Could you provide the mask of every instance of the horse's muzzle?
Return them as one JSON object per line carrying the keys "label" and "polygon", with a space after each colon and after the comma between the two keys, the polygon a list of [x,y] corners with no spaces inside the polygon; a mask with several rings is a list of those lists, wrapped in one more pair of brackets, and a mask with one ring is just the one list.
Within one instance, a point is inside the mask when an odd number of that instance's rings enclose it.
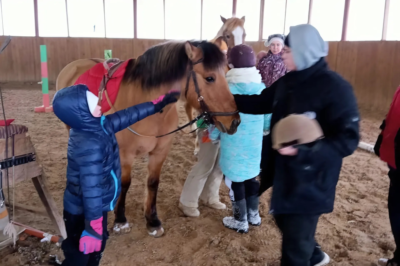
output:
{"label": "horse's muzzle", "polygon": [[228,135],[232,135],[236,133],[237,129],[240,124],[241,121],[240,118],[238,119],[234,119],[231,124],[230,128],[228,130],[224,125],[224,124],[219,121],[215,121],[215,124],[218,129],[223,133],[227,133]]}
{"label": "horse's muzzle", "polygon": [[232,135],[236,133],[237,131],[237,129],[241,122],[240,118],[236,119],[235,118],[232,122],[230,129],[227,132],[227,134]]}

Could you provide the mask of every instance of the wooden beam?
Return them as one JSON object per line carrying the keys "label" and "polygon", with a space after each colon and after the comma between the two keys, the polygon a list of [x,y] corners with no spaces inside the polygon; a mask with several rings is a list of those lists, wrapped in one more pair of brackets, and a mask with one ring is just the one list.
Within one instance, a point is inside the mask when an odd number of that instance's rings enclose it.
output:
{"label": "wooden beam", "polygon": [[285,2],[285,9],[284,18],[284,22],[283,31],[282,32],[286,35],[288,34],[285,32],[286,26],[286,22],[287,8],[287,0]]}
{"label": "wooden beam", "polygon": [[165,24],[166,20],[165,16],[166,18],[165,14],[166,16],[165,8],[165,0],[163,0],[163,9],[164,19],[163,17],[164,21],[164,39],[166,39],[166,24],[165,26],[166,22]]}
{"label": "wooden beam", "polygon": [[0,12],[2,23],[2,32],[3,34],[1,35],[5,35],[4,32],[4,26],[3,11],[2,4],[2,0],[0,0],[0,10],[1,14]]}
{"label": "wooden beam", "polygon": [[260,11],[259,32],[259,41],[262,41],[263,39],[263,28],[264,14],[265,0],[261,0],[260,5]]}
{"label": "wooden beam", "polygon": [[38,37],[39,35],[39,31],[38,16],[38,0],[34,0],[34,11],[35,27],[35,36]]}
{"label": "wooden beam", "polygon": [[233,0],[232,13],[233,18],[235,15],[236,17],[237,5],[237,0]]}
{"label": "wooden beam", "polygon": [[105,34],[104,37],[107,38],[106,29],[106,14],[105,1],[107,0],[103,0],[103,11],[104,25],[104,30]]}
{"label": "wooden beam", "polygon": [[201,18],[200,31],[200,40],[202,40],[202,30],[203,26],[202,28],[203,24],[203,0],[201,0],[201,16],[200,20]]}
{"label": "wooden beam", "polygon": [[384,18],[383,25],[382,35],[382,39],[383,41],[387,39],[387,30],[388,22],[389,12],[390,0],[385,0]]}
{"label": "wooden beam", "polygon": [[341,41],[345,41],[347,40],[347,36],[348,20],[349,15],[350,3],[351,0],[345,0],[344,14],[343,19],[342,32],[342,36]]}
{"label": "wooden beam", "polygon": [[309,0],[309,7],[308,18],[308,22],[306,23],[310,24],[311,22],[312,9],[313,5],[313,0]]}
{"label": "wooden beam", "polygon": [[58,231],[65,240],[67,236],[64,221],[61,215],[58,213],[56,205],[50,193],[45,184],[45,180],[44,180],[43,176],[37,176],[39,177],[32,178],[32,181],[42,202],[44,205],[48,214],[53,222],[56,226]]}
{"label": "wooden beam", "polygon": [[69,0],[65,0],[66,13],[67,27],[67,37],[71,36],[69,34],[69,26],[68,11],[68,6],[67,1]]}
{"label": "wooden beam", "polygon": [[134,27],[134,39],[137,39],[137,0],[133,0],[133,11]]}

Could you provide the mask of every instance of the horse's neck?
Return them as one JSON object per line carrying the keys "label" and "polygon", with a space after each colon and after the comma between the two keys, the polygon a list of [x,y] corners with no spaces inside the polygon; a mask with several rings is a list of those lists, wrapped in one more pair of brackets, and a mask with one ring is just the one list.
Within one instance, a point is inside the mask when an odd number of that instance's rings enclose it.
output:
{"label": "horse's neck", "polygon": [[219,30],[216,36],[213,40],[210,41],[213,42],[218,38],[224,35],[223,34],[223,33],[225,29],[225,24],[223,24]]}
{"label": "horse's neck", "polygon": [[120,86],[117,98],[115,103],[117,111],[123,109],[142,103],[152,101],[165,94],[172,89],[174,89],[174,85],[164,85],[154,89],[148,90],[142,88],[140,82],[137,81],[133,82],[122,82]]}

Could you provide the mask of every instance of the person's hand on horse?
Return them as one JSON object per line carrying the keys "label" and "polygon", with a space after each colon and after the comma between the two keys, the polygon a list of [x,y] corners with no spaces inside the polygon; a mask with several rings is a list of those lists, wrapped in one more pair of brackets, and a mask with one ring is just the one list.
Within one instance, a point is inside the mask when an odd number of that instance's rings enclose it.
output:
{"label": "person's hand on horse", "polygon": [[284,156],[294,156],[298,154],[298,149],[292,146],[287,146],[289,147],[282,148],[278,150],[279,153]]}
{"label": "person's hand on horse", "polygon": [[92,221],[86,221],[85,219],[85,229],[82,233],[79,243],[79,250],[85,254],[89,254],[95,252],[99,252],[101,249],[102,243],[102,239],[103,227],[102,225],[103,217],[100,218]]}
{"label": "person's hand on horse", "polygon": [[162,110],[166,105],[174,103],[178,101],[180,97],[181,93],[179,91],[173,90],[166,94],[153,101],[152,101],[155,106],[156,113]]}

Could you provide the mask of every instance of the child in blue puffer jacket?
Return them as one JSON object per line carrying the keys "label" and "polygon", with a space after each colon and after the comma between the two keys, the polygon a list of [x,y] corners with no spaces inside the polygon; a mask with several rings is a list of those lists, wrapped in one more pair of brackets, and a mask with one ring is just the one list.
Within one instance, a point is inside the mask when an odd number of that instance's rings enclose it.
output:
{"label": "child in blue puffer jacket", "polygon": [[108,237],[107,226],[107,212],[112,210],[115,206],[121,190],[121,170],[118,143],[114,134],[149,116],[159,112],[168,104],[176,102],[179,93],[169,93],[161,101],[143,103],[102,117],[101,108],[98,104],[98,97],[91,93],[85,85],[75,85],[58,91],[54,97],[53,104],[54,113],[61,121],[71,127],[68,148],[67,182],[64,194],[64,218],[67,235],[67,239],[63,240],[62,247],[65,257],[62,265],[98,266]]}
{"label": "child in blue puffer jacket", "polygon": [[[252,115],[240,113],[241,119],[241,123],[234,135],[222,134],[216,129],[210,129],[210,139],[215,140],[220,139],[220,166],[225,178],[225,182],[230,189],[230,196],[232,203],[233,217],[227,217],[223,218],[223,224],[227,227],[241,233],[247,233],[249,228],[249,224],[256,226],[261,225],[261,219],[259,215],[259,200],[258,196],[259,186],[259,182],[255,179],[260,173],[260,166],[263,138],[263,133],[269,130],[269,115]],[[232,94],[249,95],[259,95],[265,89],[265,85],[262,81],[261,76],[255,66],[256,62],[255,54],[252,48],[246,45],[239,45],[230,50],[228,56],[228,60],[231,70],[227,73],[226,77]]]}

